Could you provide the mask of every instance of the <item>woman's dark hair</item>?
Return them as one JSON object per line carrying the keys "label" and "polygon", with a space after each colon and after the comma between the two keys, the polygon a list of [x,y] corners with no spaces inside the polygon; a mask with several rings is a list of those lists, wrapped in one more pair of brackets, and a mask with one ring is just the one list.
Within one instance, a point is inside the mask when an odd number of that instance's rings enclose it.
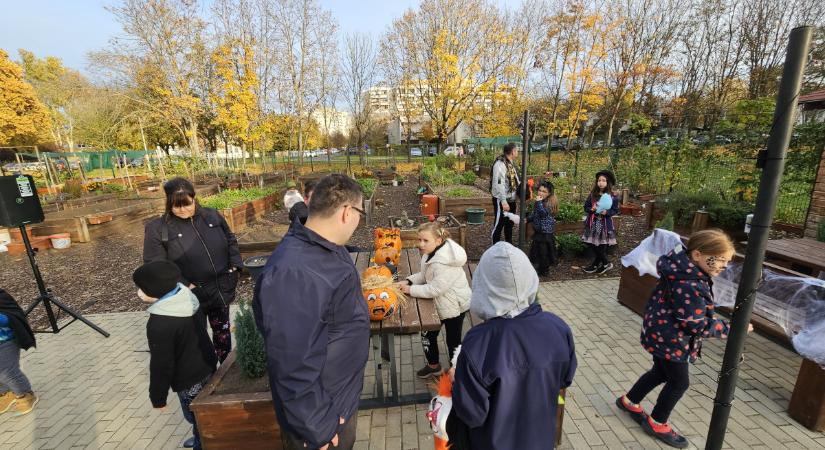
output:
{"label": "woman's dark hair", "polygon": [[[602,194],[606,193],[612,195],[614,184],[614,179],[612,173],[603,171],[596,174],[594,184],[590,194],[593,201],[598,201]],[[603,192],[598,185],[598,181],[600,177],[605,177],[607,183]]]}
{"label": "woman's dark hair", "polygon": [[181,177],[176,177],[164,183],[163,187],[166,197],[166,202],[165,213],[168,217],[172,212],[172,207],[182,207],[191,205],[195,200],[195,189],[191,182]]}
{"label": "woman's dark hair", "polygon": [[554,189],[554,185],[550,182],[545,180],[539,184],[539,188],[543,187],[548,190],[548,197],[543,200],[544,206],[555,216],[558,212],[558,200],[555,194]]}

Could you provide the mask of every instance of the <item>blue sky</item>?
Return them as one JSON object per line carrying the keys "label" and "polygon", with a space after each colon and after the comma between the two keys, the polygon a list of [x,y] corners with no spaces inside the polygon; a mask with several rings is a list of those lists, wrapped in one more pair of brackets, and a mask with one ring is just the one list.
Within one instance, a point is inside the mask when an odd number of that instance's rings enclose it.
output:
{"label": "blue sky", "polygon": [[[61,58],[66,66],[86,72],[86,53],[106,46],[110,38],[120,33],[120,28],[112,15],[103,8],[107,5],[116,4],[116,0],[0,0],[0,48],[8,52],[14,60],[18,60],[17,49],[22,48],[32,51],[40,57],[53,56]],[[332,11],[339,23],[341,32],[364,31],[379,37],[394,18],[399,17],[405,9],[418,5],[419,0],[318,0],[324,8]]]}

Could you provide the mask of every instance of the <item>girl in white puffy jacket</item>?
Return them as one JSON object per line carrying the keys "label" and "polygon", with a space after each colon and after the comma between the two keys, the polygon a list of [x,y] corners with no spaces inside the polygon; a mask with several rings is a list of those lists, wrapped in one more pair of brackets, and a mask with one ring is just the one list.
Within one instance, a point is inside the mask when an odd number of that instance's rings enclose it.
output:
{"label": "girl in white puffy jacket", "polygon": [[[465,314],[469,309],[471,292],[463,267],[467,261],[466,252],[461,246],[450,238],[449,230],[444,229],[438,221],[421,224],[418,229],[419,249],[422,255],[420,267],[421,271],[410,276],[397,287],[405,293],[417,298],[433,298],[442,324],[446,327],[446,340],[450,359],[461,342],[462,327]],[[426,378],[437,375],[442,372],[437,341],[440,330],[422,332],[422,343],[428,364],[416,373],[419,378]]]}

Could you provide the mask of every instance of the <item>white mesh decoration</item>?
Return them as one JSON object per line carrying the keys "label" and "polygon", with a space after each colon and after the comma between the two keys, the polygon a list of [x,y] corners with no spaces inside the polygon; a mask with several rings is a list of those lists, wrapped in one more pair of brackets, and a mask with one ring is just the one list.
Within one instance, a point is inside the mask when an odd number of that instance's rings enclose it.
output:
{"label": "white mesh decoration", "polygon": [[[763,281],[758,285],[754,309],[755,313],[779,325],[791,340],[795,350],[801,355],[817,363],[825,369],[825,280],[814,278],[781,275],[768,269],[763,269]],[[713,280],[714,302],[720,306],[733,307],[742,269],[741,263],[732,263],[727,270]]]}

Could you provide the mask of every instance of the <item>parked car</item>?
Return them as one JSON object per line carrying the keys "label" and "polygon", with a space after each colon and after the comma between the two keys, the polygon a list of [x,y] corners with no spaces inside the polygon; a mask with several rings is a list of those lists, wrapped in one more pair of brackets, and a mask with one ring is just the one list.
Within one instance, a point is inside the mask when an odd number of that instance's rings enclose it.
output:
{"label": "parked car", "polygon": [[466,146],[466,153],[469,154],[473,154],[475,151],[475,146],[474,144],[470,144]]}
{"label": "parked car", "polygon": [[436,156],[437,154],[437,147],[429,147],[428,151],[428,155],[431,156]]}
{"label": "parked car", "polygon": [[720,135],[716,135],[714,139],[717,144],[729,144],[733,141],[728,137]]}
{"label": "parked car", "polygon": [[444,149],[444,155],[451,156],[458,156],[459,154],[459,148],[456,146],[450,146]]}
{"label": "parked car", "polygon": [[533,153],[538,152],[542,152],[546,151],[547,144],[545,143],[534,143],[530,145],[530,152]]}
{"label": "parked car", "polygon": [[411,147],[410,150],[410,156],[418,156],[418,157],[422,156],[422,152],[421,148],[417,147]]}

